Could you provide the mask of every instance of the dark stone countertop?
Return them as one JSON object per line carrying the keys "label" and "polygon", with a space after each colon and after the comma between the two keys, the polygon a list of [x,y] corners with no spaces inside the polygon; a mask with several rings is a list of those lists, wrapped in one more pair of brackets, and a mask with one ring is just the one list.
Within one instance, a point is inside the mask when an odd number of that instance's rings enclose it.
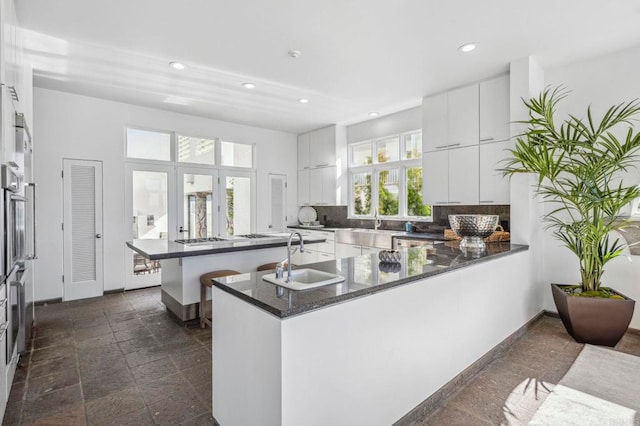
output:
{"label": "dark stone countertop", "polygon": [[[384,233],[391,233],[392,237],[404,239],[422,239],[438,241],[445,241],[444,232],[408,232],[393,230],[377,230]],[[294,229],[335,232],[342,229],[358,231],[358,228],[351,228],[319,227],[296,225],[291,225],[287,228]],[[372,229],[365,229],[370,231]]]}
{"label": "dark stone countertop", "polygon": [[[125,242],[127,246],[136,252],[151,260],[158,260],[225,253],[287,246],[287,240],[288,236],[280,235],[275,235],[267,238],[247,239],[232,239],[221,241],[212,242],[208,244],[187,245],[164,239],[160,240],[156,239],[150,240],[139,239]],[[305,244],[312,244],[326,242],[325,238],[315,238],[307,237],[303,239]],[[299,245],[299,241],[295,238],[291,245]]]}
{"label": "dark stone countertop", "polygon": [[509,243],[488,243],[486,252],[479,258],[464,255],[458,248],[458,242],[448,242],[444,244],[438,244],[435,249],[417,248],[401,249],[401,256],[403,261],[398,264],[380,264],[377,254],[366,255],[329,261],[301,266],[345,276],[345,282],[302,291],[292,291],[285,288],[281,298],[276,295],[276,285],[263,281],[262,276],[268,272],[247,273],[213,280],[215,286],[279,318],[287,318],[346,301],[350,299],[361,297],[426,278],[519,252],[529,250],[527,245],[513,245]]}

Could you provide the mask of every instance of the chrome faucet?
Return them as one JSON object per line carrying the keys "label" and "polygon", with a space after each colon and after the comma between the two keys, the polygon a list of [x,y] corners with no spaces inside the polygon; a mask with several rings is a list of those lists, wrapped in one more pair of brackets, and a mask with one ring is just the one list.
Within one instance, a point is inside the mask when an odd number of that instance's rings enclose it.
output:
{"label": "chrome faucet", "polygon": [[280,279],[283,278],[283,272],[284,266],[283,264],[286,259],[287,265],[287,276],[286,281],[287,283],[291,282],[291,244],[293,237],[297,234],[300,241],[300,252],[304,252],[304,242],[301,234],[297,231],[293,231],[289,236],[287,244],[287,258],[283,260],[277,264],[276,269],[276,278]]}
{"label": "chrome faucet", "polygon": [[381,225],[381,221],[378,216],[378,209],[375,209],[374,220],[374,230],[378,230],[378,229]]}

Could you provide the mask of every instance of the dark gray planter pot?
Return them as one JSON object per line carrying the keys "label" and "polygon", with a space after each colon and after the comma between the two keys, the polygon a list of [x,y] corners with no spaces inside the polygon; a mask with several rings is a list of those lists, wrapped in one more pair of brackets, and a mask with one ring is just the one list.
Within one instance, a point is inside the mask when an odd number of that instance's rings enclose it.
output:
{"label": "dark gray planter pot", "polygon": [[618,292],[614,292],[624,298],[624,300],[616,299],[581,297],[570,296],[563,289],[565,285],[551,284],[554,301],[561,319],[568,333],[578,342],[613,347],[618,343],[627,330],[633,315],[635,301]]}

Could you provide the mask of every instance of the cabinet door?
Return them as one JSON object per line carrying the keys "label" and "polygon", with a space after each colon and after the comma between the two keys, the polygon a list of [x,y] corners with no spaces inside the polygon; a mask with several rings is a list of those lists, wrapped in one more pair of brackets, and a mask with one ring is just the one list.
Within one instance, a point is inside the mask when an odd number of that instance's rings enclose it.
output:
{"label": "cabinet door", "polygon": [[322,204],[332,205],[336,205],[336,185],[337,179],[336,172],[337,170],[335,166],[330,167],[321,168],[322,172]]}
{"label": "cabinet door", "polygon": [[310,201],[309,192],[309,170],[299,170],[298,173],[298,205],[302,206],[303,205],[309,205]]}
{"label": "cabinet door", "polygon": [[510,101],[510,88],[508,75],[480,83],[480,143],[487,143],[509,139],[510,129],[510,113],[509,109]]}
{"label": "cabinet door", "polygon": [[432,150],[443,149],[449,144],[448,125],[448,120],[447,93],[423,98],[422,109],[422,126],[423,152],[434,151]]}
{"label": "cabinet door", "polygon": [[317,130],[310,133],[309,150],[309,159],[310,167],[322,167],[331,166],[336,164],[336,129],[334,125],[329,127]]}
{"label": "cabinet door", "polygon": [[361,247],[360,245],[356,245],[340,243],[335,243],[335,252],[336,250],[335,257],[337,259],[344,258],[348,258],[362,255]]}
{"label": "cabinet door", "polygon": [[309,249],[305,249],[305,251],[301,253],[302,257],[302,264],[306,264],[315,263],[318,261],[318,255],[316,251]]}
{"label": "cabinet door", "polygon": [[479,184],[478,180],[479,172],[479,145],[454,149],[449,150],[449,204],[460,205],[478,205],[479,201]]}
{"label": "cabinet door", "polygon": [[450,91],[448,94],[448,117],[449,139],[449,147],[477,145],[479,141],[479,88],[477,84]]}
{"label": "cabinet door", "polygon": [[479,175],[480,179],[479,194],[479,204],[510,204],[510,186],[509,179],[496,170],[504,166],[502,161],[510,155],[506,150],[512,146],[509,140],[500,142],[486,143],[479,146]]}
{"label": "cabinet door", "polygon": [[423,170],[423,199],[425,204],[438,205],[446,205],[449,199],[448,192],[449,181],[448,158],[449,154],[448,150],[443,150],[424,153],[422,158]]}
{"label": "cabinet door", "polygon": [[335,256],[334,254],[319,252],[317,252],[316,262],[321,262],[335,260]]}
{"label": "cabinet door", "polygon": [[298,170],[309,169],[309,146],[310,136],[307,132],[307,134],[302,134],[298,136]]}
{"label": "cabinet door", "polygon": [[309,204],[314,205],[323,204],[323,168],[319,168],[315,169],[311,169],[308,171],[309,181]]}
{"label": "cabinet door", "polygon": [[[361,246],[362,254],[363,255],[365,255],[376,254],[382,250],[384,250],[380,248],[374,247]],[[391,249],[391,247],[388,248]]]}

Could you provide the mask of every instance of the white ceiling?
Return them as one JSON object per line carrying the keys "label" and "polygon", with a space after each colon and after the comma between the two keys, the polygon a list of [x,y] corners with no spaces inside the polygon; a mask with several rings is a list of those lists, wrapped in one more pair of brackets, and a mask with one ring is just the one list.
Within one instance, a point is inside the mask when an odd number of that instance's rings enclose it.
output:
{"label": "white ceiling", "polygon": [[[640,38],[640,2],[633,0],[604,1],[600,0],[448,0],[232,0],[120,0],[98,1],[76,0],[18,0],[18,18],[25,31],[27,53],[34,66],[34,80],[36,86],[298,133],[333,123],[347,124],[367,120],[369,110],[387,114],[421,104],[422,96],[506,72],[510,60],[533,55],[546,68],[638,45]],[[477,51],[463,56],[456,48],[468,41],[478,42]],[[168,67],[168,61],[181,61],[188,67],[181,72]],[[291,49],[301,50],[301,57],[292,60],[286,53]],[[254,90],[243,89],[240,84],[249,81],[258,85]],[[298,97],[311,99],[308,104],[297,103]]]}

